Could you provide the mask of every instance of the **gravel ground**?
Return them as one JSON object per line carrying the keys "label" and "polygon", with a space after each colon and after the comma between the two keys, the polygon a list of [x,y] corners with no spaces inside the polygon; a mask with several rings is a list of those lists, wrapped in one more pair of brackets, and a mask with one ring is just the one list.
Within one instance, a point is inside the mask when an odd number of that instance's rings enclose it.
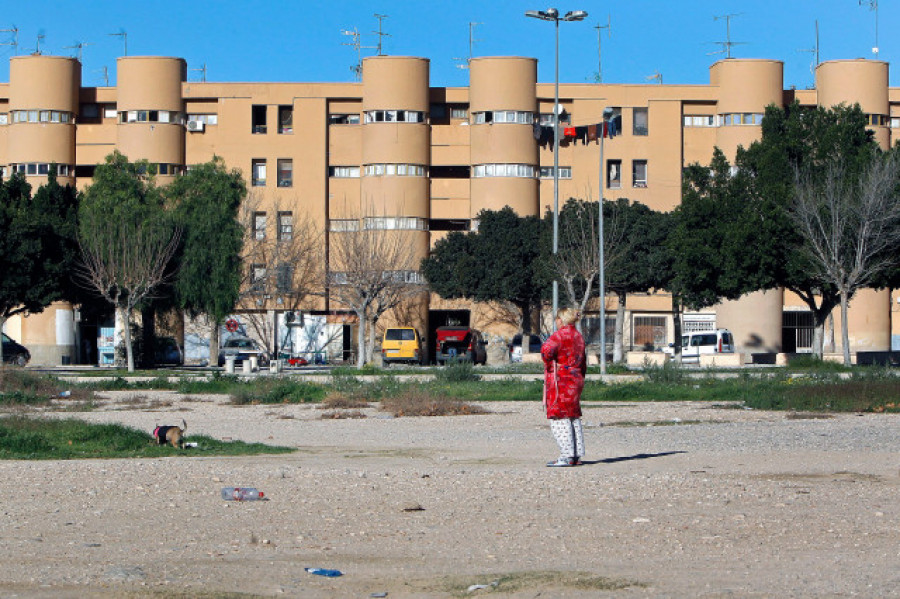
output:
{"label": "gravel ground", "polygon": [[[288,455],[232,458],[172,457],[158,460],[0,461],[0,477],[6,484],[0,500],[0,597],[219,596],[225,592],[265,596],[330,597],[480,597],[900,597],[899,415],[843,415],[815,418],[692,403],[601,404],[585,406],[587,463],[579,468],[551,469],[543,465],[557,454],[539,403],[489,403],[486,415],[391,419],[375,408],[364,409],[365,418],[322,420],[319,406],[231,406],[220,396],[183,397],[169,392],[107,393],[108,402],[92,412],[54,414],[130,425],[150,432],[155,425],[188,421],[188,433],[297,447]],[[220,488],[227,485],[253,485],[267,493],[268,501],[237,503],[221,501]],[[343,577],[325,578],[304,572],[305,566],[339,569]]]}

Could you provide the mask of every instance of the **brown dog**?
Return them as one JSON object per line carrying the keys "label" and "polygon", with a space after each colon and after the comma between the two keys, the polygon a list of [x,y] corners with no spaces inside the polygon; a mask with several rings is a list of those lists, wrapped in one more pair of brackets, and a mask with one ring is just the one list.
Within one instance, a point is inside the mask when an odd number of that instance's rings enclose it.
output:
{"label": "brown dog", "polygon": [[153,432],[153,436],[156,441],[157,445],[164,445],[169,444],[175,448],[184,449],[184,439],[186,428],[186,422],[183,418],[181,428],[174,426],[161,426],[157,425]]}

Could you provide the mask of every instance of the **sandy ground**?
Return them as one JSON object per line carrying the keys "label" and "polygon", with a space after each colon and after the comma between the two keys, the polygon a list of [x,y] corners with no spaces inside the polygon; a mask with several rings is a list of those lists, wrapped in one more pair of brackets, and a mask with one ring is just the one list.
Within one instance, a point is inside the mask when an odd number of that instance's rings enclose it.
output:
{"label": "sandy ground", "polygon": [[[343,597],[900,597],[900,517],[897,415],[840,415],[833,418],[806,418],[701,404],[602,404],[585,406],[587,464],[577,468],[545,468],[557,451],[538,403],[485,404],[490,415],[391,419],[373,406],[362,419],[323,420],[318,406],[230,406],[223,397],[183,397],[173,393],[108,393],[109,402],[95,412],[72,414],[94,422],[119,422],[150,431],[156,425],[187,420],[190,433],[297,447],[291,455],[234,458],[172,457],[157,460],[1,461],[0,597],[215,596],[233,592],[264,596]],[[226,485],[253,485],[264,491],[269,501],[237,503],[222,501],[219,490]],[[306,573],[306,566],[342,570],[342,577],[326,578]]]}

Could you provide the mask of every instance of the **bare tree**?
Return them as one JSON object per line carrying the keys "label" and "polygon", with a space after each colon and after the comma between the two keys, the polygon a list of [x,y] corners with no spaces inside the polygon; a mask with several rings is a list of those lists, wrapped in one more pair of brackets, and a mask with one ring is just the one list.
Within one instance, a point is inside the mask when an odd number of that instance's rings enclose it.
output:
{"label": "bare tree", "polygon": [[417,245],[412,237],[417,232],[406,230],[387,230],[378,225],[387,218],[368,218],[345,222],[356,223],[347,230],[331,232],[329,245],[331,270],[329,278],[329,291],[332,298],[355,313],[359,321],[357,366],[361,368],[371,357],[375,342],[375,328],[379,318],[386,312],[426,292],[426,284],[420,272],[421,255],[417,251]]}
{"label": "bare tree", "polygon": [[295,312],[301,310],[312,294],[324,286],[324,247],[322,231],[308,216],[282,210],[278,203],[267,205],[273,209],[267,214],[259,210],[261,203],[258,196],[253,195],[242,205],[240,219],[247,233],[242,258],[243,272],[240,296],[237,307],[242,313],[242,319],[255,337],[262,342],[269,355],[276,359],[278,352],[278,321],[273,311]]}
{"label": "bare tree", "polygon": [[[900,203],[896,194],[900,181],[900,161],[896,152],[873,156],[858,177],[849,177],[843,162],[835,161],[827,168],[824,178],[816,181],[809,172],[795,171],[795,193],[790,216],[804,239],[803,252],[812,274],[821,279],[822,283],[834,287],[840,298],[842,320],[841,327],[844,364],[851,363],[847,317],[849,303],[856,291],[871,284],[881,272],[897,263],[896,247],[900,239]],[[821,326],[816,329],[816,341],[821,349],[822,337]]]}
{"label": "bare tree", "polygon": [[96,218],[97,213],[83,213],[79,236],[82,258],[79,274],[82,280],[114,306],[118,319],[123,323],[128,372],[134,371],[134,360],[130,325],[134,308],[143,301],[152,298],[152,292],[174,274],[166,270],[177,249],[181,234],[180,229],[159,219],[131,222],[121,219]]}

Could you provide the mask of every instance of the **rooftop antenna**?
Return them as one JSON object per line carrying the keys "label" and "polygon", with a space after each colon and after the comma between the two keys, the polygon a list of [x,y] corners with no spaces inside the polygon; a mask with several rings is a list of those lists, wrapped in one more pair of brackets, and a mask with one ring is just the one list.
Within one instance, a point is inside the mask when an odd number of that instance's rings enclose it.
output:
{"label": "rooftop antenna", "polygon": [[810,66],[810,70],[813,74],[820,61],[819,56],[819,34],[818,19],[815,22],[815,44],[814,48],[808,49],[802,49],[798,51],[812,53],[814,56],[814,62]]}
{"label": "rooftop antenna", "polygon": [[357,54],[357,62],[349,68],[354,74],[357,81],[360,81],[362,76],[362,62],[361,49],[374,49],[377,47],[371,46],[362,46],[360,42],[360,34],[355,27],[353,30],[341,30],[341,34],[352,37],[352,41],[348,43],[342,43],[342,45],[350,46],[356,50]]}
{"label": "rooftop antenna", "polygon": [[875,12],[875,45],[872,49],[876,59],[878,58],[879,47],[878,46],[878,0],[859,0],[859,5],[861,6],[865,4],[869,6],[869,8]]}
{"label": "rooftop antenna", "polygon": [[377,51],[377,56],[382,56],[382,45],[383,37],[391,37],[391,35],[383,32],[382,29],[383,24],[383,20],[389,16],[387,15],[375,13],[374,12],[374,16],[379,20],[379,28],[377,32],[373,32],[378,36]]}
{"label": "rooftop antenna", "polygon": [[45,35],[43,33],[39,33],[37,36],[37,40],[36,47],[34,54],[37,55],[41,55],[41,42],[45,39]]}
{"label": "rooftop antenna", "polygon": [[64,49],[78,49],[77,55],[78,61],[82,63],[83,50],[84,46],[93,45],[92,43],[84,42],[75,42],[75,44],[71,46],[64,47]]}
{"label": "rooftop antenna", "polygon": [[658,71],[656,71],[653,75],[645,77],[646,80],[657,80],[658,84],[662,85],[663,83],[663,78],[662,74]]}
{"label": "rooftop antenna", "polygon": [[127,32],[123,29],[119,31],[121,32],[108,34],[110,36],[121,37],[123,41],[124,49],[123,56],[128,56],[127,41]]}
{"label": "rooftop antenna", "polygon": [[104,86],[109,88],[109,84],[108,67],[103,65],[102,69],[99,69],[95,72],[99,72],[103,74],[104,82]]}
{"label": "rooftop antenna", "polygon": [[484,24],[477,22],[469,22],[469,50],[467,59],[455,58],[452,60],[460,61],[465,60],[465,63],[456,65],[459,69],[468,69],[473,56],[473,51],[474,43],[482,40],[474,39],[474,28],[478,25]]}
{"label": "rooftop antenna", "polygon": [[732,42],[730,34],[730,22],[733,17],[739,16],[743,13],[734,13],[736,14],[731,14],[716,16],[713,17],[715,22],[716,21],[724,19],[726,22],[726,41],[712,42],[723,46],[721,50],[707,54],[710,55],[725,53],[728,59],[732,58],[731,52],[731,48],[736,45],[744,44],[744,42]]}
{"label": "rooftop antenna", "polygon": [[205,83],[206,81],[207,66],[205,62],[200,68],[196,68],[190,69],[191,71],[200,72],[201,74],[201,79],[200,81]]}
{"label": "rooftop antenna", "polygon": [[14,52],[16,56],[18,52],[18,35],[19,29],[14,25],[11,29],[4,29],[0,30],[0,33],[12,33],[12,40],[8,42],[4,42],[0,43],[0,45],[9,45],[14,47]]}
{"label": "rooftop antenna", "polygon": [[598,32],[598,71],[596,77],[596,83],[602,83],[602,71],[601,50],[602,30],[606,28],[608,37],[609,39],[611,36],[611,17],[608,15],[607,25],[603,26],[599,25],[599,24],[594,27]]}

